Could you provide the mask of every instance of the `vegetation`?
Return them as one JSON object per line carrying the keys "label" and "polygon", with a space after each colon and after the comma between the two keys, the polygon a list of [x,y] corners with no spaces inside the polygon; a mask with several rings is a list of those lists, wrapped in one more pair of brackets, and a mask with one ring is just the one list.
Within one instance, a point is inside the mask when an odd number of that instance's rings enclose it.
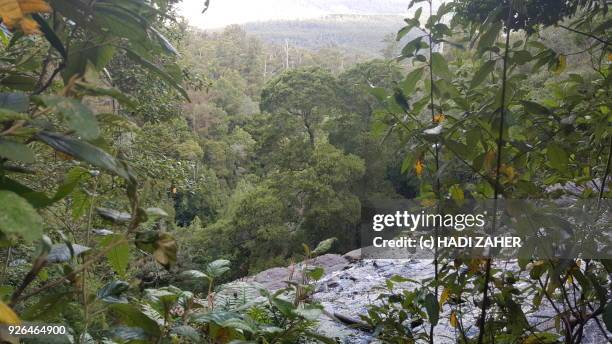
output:
{"label": "vegetation", "polygon": [[[345,15],[337,14],[318,19],[283,20],[249,23],[245,24],[244,28],[247,32],[256,36],[267,42],[282,46],[288,43],[292,49],[299,48],[313,50],[333,47],[345,51],[351,55],[344,55],[344,59],[354,55],[373,58],[381,56],[381,51],[386,45],[384,38],[387,33],[397,32],[402,26],[403,18],[398,15]],[[395,8],[403,9],[406,4],[402,4]],[[409,41],[407,36],[403,43]],[[356,6],[352,4],[348,6]]]}
{"label": "vegetation", "polygon": [[[397,33],[397,44],[387,41],[386,58],[402,54],[395,60],[360,60],[338,49],[296,49],[290,60],[287,46],[265,43],[234,25],[214,34],[195,31],[176,18],[174,0],[0,0],[0,244],[3,267],[0,279],[0,324],[64,324],[68,330],[57,342],[156,343],[289,343],[334,341],[316,334],[315,326],[323,310],[309,298],[324,271],[306,265],[302,278],[275,292],[259,291],[240,300],[224,295],[217,285],[275,266],[305,260],[328,251],[343,252],[359,246],[359,225],[364,205],[370,198],[414,198],[441,211],[442,200],[548,198],[573,197],[603,201],[610,197],[612,142],[610,91],[610,19],[607,2],[584,0],[559,3],[551,0],[452,1],[435,8],[430,0],[412,0],[413,15]],[[456,330],[456,342],[580,343],[590,322],[609,340],[612,327],[610,260],[519,260],[520,272],[497,269],[493,258],[448,260],[438,251],[432,265],[434,277],[407,291],[395,288],[411,276],[395,276],[388,281],[386,291],[362,318],[381,341],[390,343],[437,342],[435,328],[444,322]],[[545,330],[526,316],[524,301],[534,310],[549,305],[553,325]],[[20,341],[2,329],[0,338],[8,343]],[[29,337],[26,342],[48,342],[46,337]],[[577,193],[556,185],[573,185]]]}

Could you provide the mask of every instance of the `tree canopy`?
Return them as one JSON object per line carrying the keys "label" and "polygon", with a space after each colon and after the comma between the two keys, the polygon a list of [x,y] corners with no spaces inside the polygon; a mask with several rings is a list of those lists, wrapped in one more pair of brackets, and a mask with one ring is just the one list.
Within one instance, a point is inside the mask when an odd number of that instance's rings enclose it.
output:
{"label": "tree canopy", "polygon": [[[494,0],[410,1],[410,14],[380,59],[365,60],[363,56],[328,46],[313,50],[264,42],[237,25],[213,32],[196,31],[178,16],[176,0],[0,0],[0,326],[0,341],[88,343],[336,343],[317,332],[318,321],[329,312],[312,300],[326,271],[310,265],[311,259],[328,252],[343,253],[361,247],[360,231],[372,200],[412,200],[423,209],[451,214],[468,202],[492,203],[493,226],[499,226],[497,214],[516,216],[515,229],[525,232],[535,224],[547,236],[539,243],[554,243],[570,229],[609,234],[612,146],[610,13],[608,1]],[[606,256],[548,258],[536,257],[535,239],[520,250],[521,258],[503,262],[489,255],[452,257],[436,250],[430,266],[431,277],[416,281],[410,276],[387,276],[384,267],[375,271],[388,280],[358,320],[332,314],[333,321],[348,322],[384,343],[435,343],[447,339],[459,343],[575,343],[612,338],[611,265]],[[286,286],[272,292],[238,280],[269,268],[290,265]],[[557,208],[512,208],[512,200],[552,201]],[[582,202],[590,202],[598,215],[585,221],[571,217]],[[37,324],[54,324],[59,333],[44,335],[34,333]],[[23,324],[28,338],[10,332]]]}

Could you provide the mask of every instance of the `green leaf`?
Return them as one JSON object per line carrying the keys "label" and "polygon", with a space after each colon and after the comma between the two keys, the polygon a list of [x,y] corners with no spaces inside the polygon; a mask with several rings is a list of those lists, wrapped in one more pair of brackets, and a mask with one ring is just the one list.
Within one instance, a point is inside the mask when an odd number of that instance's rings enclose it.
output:
{"label": "green leaf", "polygon": [[141,130],[139,126],[132,122],[122,115],[110,113],[100,113],[102,114],[97,114],[96,118],[101,125],[106,126],[113,129],[124,129],[128,131],[134,132],[138,132]]}
{"label": "green leaf", "polygon": [[408,73],[404,79],[400,84],[400,86],[405,96],[410,96],[415,91],[417,83],[421,80],[423,74],[424,68],[420,67]]}
{"label": "green leaf", "polygon": [[145,211],[148,217],[151,218],[168,217],[168,213],[162,209],[160,208],[147,208]]}
{"label": "green leaf", "polygon": [[474,75],[474,76],[470,84],[470,88],[474,88],[480,85],[494,69],[496,61],[488,61],[482,65]]}
{"label": "green leaf", "polygon": [[69,170],[66,174],[63,182],[58,188],[52,200],[59,200],[64,198],[70,194],[81,182],[85,181],[91,177],[91,174],[85,169],[81,167],[77,166]]}
{"label": "green leaf", "polygon": [[416,157],[414,154],[410,154],[406,156],[402,163],[401,168],[401,173],[403,174],[405,173],[414,166],[415,161]]}
{"label": "green leaf", "polygon": [[164,36],[157,30],[153,27],[149,27],[149,31],[153,32],[161,46],[164,48],[166,52],[175,55],[179,55],[179,53],[176,49],[165,36]]}
{"label": "green leaf", "polygon": [[174,87],[186,100],[190,101],[189,97],[186,91],[178,83],[174,78],[151,62],[137,54],[137,53],[128,49],[125,49],[128,57],[134,61],[158,76],[163,80],[167,82],[170,86]]}
{"label": "green leaf", "polygon": [[208,264],[206,268],[206,275],[212,278],[217,278],[219,277],[226,272],[230,270],[230,261],[221,259],[222,260],[216,260]]}
{"label": "green leaf", "polygon": [[452,77],[451,73],[448,66],[448,63],[444,57],[439,53],[436,52],[431,55],[431,66],[434,74],[444,79],[451,79]]}
{"label": "green leaf", "polygon": [[271,297],[270,299],[270,303],[283,315],[288,318],[294,318],[295,315],[293,311],[294,311],[294,305],[290,302],[286,300],[282,299],[278,297]]}
{"label": "green leaf", "polygon": [[0,190],[0,203],[2,206],[0,213],[0,232],[7,234],[16,234],[22,237],[29,242],[40,239],[43,233],[42,229],[43,221],[40,216],[30,203],[15,193],[10,191]]}
{"label": "green leaf", "polygon": [[71,200],[72,205],[71,210],[73,219],[78,219],[87,213],[91,206],[92,199],[86,192],[81,189],[78,189],[72,193]]}
{"label": "green leaf", "polygon": [[[177,290],[178,288],[171,286],[157,289],[146,289],[145,292],[146,297],[150,302],[151,305],[153,305],[154,309],[161,312],[161,314],[167,314],[170,310],[176,303],[179,297],[180,290]],[[147,309],[144,309],[145,314],[149,315],[151,318],[153,313],[149,313]]]}
{"label": "green leaf", "polygon": [[529,273],[531,279],[536,280],[540,278],[546,271],[548,267],[543,263],[541,262],[535,262],[537,263],[533,264],[532,268]]}
{"label": "green leaf", "polygon": [[66,293],[62,292],[60,293],[53,293],[40,298],[37,302],[28,307],[24,312],[20,313],[23,319],[28,320],[45,320],[52,319],[59,315],[66,307],[69,303],[71,299],[72,293]]}
{"label": "green leaf", "polygon": [[183,325],[173,328],[173,332],[182,337],[188,338],[190,340],[195,343],[199,343],[202,342],[199,332],[194,327],[187,325]]}
{"label": "green leaf", "polygon": [[110,329],[109,333],[112,338],[118,340],[123,343],[148,343],[148,338],[147,333],[142,328],[136,327],[121,326],[117,326]]}
{"label": "green leaf", "polygon": [[208,275],[200,271],[196,270],[188,270],[181,272],[179,275],[180,278],[188,280],[193,279],[208,279],[209,277]]}
{"label": "green leaf", "polygon": [[547,156],[550,166],[560,171],[564,171],[568,169],[569,159],[567,154],[565,150],[556,144],[553,143],[547,146]]}
{"label": "green leaf", "polygon": [[134,305],[130,304],[114,304],[110,306],[111,311],[119,318],[121,322],[130,327],[140,328],[149,336],[156,337],[156,338],[160,336],[161,332],[156,322],[152,319],[148,317]]}
{"label": "green leaf", "polygon": [[479,41],[477,47],[478,52],[482,55],[486,50],[491,48],[494,44],[497,38],[502,27],[502,22],[498,20],[493,23],[493,24],[489,26],[486,30],[481,36]]}
{"label": "green leaf", "polygon": [[104,42],[94,41],[85,41],[87,42],[78,43],[71,47],[67,67],[61,72],[65,83],[68,83],[71,78],[75,75],[83,76],[86,72],[88,66],[91,65],[98,71],[102,71],[105,66],[110,62],[116,51],[115,47]]}
{"label": "green leaf", "polygon": [[534,332],[525,338],[522,342],[522,344],[556,344],[560,342],[560,337],[558,334],[549,332]]}
{"label": "green leaf", "polygon": [[128,213],[118,211],[113,209],[98,207],[96,210],[97,214],[104,219],[113,223],[121,224],[122,223],[128,223],[132,220],[132,216]]}
{"label": "green leaf", "polygon": [[0,108],[0,122],[3,121],[22,120],[26,120],[28,119],[28,115],[16,112],[8,109]]}
{"label": "green leaf", "polygon": [[533,59],[533,57],[529,51],[525,50],[515,51],[512,57],[513,62],[517,64],[518,65],[523,65],[529,62]]}
{"label": "green leaf", "polygon": [[408,282],[411,280],[399,275],[393,275],[390,279],[389,277],[389,281],[396,283],[403,283]]}
{"label": "green leaf", "polygon": [[0,108],[7,109],[16,112],[27,112],[29,104],[29,97],[24,93],[0,93]]}
{"label": "green leaf", "polygon": [[[172,265],[176,263],[177,245],[175,240],[170,234],[166,233],[159,233],[158,237],[154,244],[154,248],[153,255],[157,262],[163,266],[168,270]],[[212,276],[215,274],[210,274],[207,268],[208,276]]]}
{"label": "green leaf", "polygon": [[56,244],[52,246],[50,251],[47,256],[47,261],[50,263],[62,263],[70,261],[72,258],[77,257],[84,253],[88,252],[91,248],[77,244],[63,243],[61,244]]}
{"label": "green leaf", "polygon": [[337,341],[333,339],[329,338],[317,333],[310,331],[305,331],[304,334],[307,337],[315,340],[322,343],[327,344],[337,344]]}
{"label": "green leaf", "polygon": [[[198,324],[207,324],[214,323],[218,325],[223,326],[220,324],[228,324],[234,321],[242,321],[239,314],[232,312],[225,311],[219,310],[213,310],[215,311],[193,313],[190,317],[190,321],[192,321]],[[250,328],[247,324],[245,328]]]}
{"label": "green leaf", "polygon": [[296,314],[302,317],[307,320],[314,321],[316,321],[320,317],[322,313],[322,309],[319,307],[311,305],[305,305],[301,307],[299,307],[293,312]]}
{"label": "green leaf", "polygon": [[97,294],[97,298],[104,302],[111,303],[129,303],[126,297],[122,295],[122,294],[129,289],[129,284],[126,282],[117,280],[109,283],[104,286],[98,290]]}
{"label": "green leaf", "polygon": [[473,158],[468,146],[465,144],[452,140],[445,140],[444,145],[448,147],[451,151],[453,153],[464,159],[465,159],[469,160]]}
{"label": "green leaf", "polygon": [[401,53],[402,57],[407,58],[415,56],[415,55],[419,50],[421,46],[422,38],[423,37],[416,37],[405,45]]}
{"label": "green leaf", "polygon": [[34,163],[36,158],[34,154],[27,145],[18,142],[7,140],[0,139],[0,157],[6,158],[13,161],[19,161],[27,163]]}
{"label": "green leaf", "polygon": [[[129,244],[126,242],[116,245],[106,253],[106,257],[110,266],[111,266],[114,272],[118,274],[121,278],[125,278],[128,264],[129,260]],[[108,247],[121,240],[123,240],[123,235],[110,235],[105,237],[101,241],[101,245],[104,247]]]}
{"label": "green leaf", "polygon": [[528,113],[541,116],[550,114],[551,112],[548,108],[535,102],[529,101],[521,101],[525,111]]}
{"label": "green leaf", "polygon": [[43,17],[36,13],[32,14],[32,18],[38,23],[40,29],[49,43],[50,43],[52,47],[56,49],[65,60],[67,59],[67,53],[63,44],[59,38]]}
{"label": "green leaf", "polygon": [[383,101],[387,96],[386,90],[384,88],[378,87],[370,87],[369,89],[369,93],[373,95],[379,101]]}
{"label": "green leaf", "polygon": [[338,242],[338,239],[334,237],[326,239],[320,242],[317,246],[312,252],[312,254],[316,256],[319,255],[323,254],[329,251],[333,248],[334,244]]}
{"label": "green leaf", "polygon": [[523,311],[522,310],[521,306],[511,299],[507,301],[507,305],[509,312],[510,326],[512,333],[518,336],[524,333],[525,328],[529,327],[528,321]]}
{"label": "green leaf", "polygon": [[419,20],[422,13],[423,8],[421,7],[419,7],[415,12],[414,16],[413,18],[417,21]]}
{"label": "green leaf", "polygon": [[115,99],[121,104],[130,109],[136,109],[136,101],[130,96],[125,94],[118,89],[114,88],[106,88],[97,86],[89,83],[81,82],[77,82],[76,85],[80,88],[80,92],[84,93],[91,96],[106,96],[111,97]]}
{"label": "green leaf", "polygon": [[394,98],[395,103],[401,107],[406,112],[410,110],[410,106],[406,97],[405,97],[400,89],[396,88],[394,91],[393,100]]}
{"label": "green leaf", "polygon": [[321,267],[315,267],[307,270],[305,274],[306,274],[306,276],[315,281],[317,281],[323,277],[324,273],[324,269]]}
{"label": "green leaf", "polygon": [[397,33],[396,37],[396,41],[401,41],[414,27],[414,25],[409,25],[402,27]]}
{"label": "green leaf", "polygon": [[439,304],[437,299],[434,294],[430,293],[425,297],[424,303],[429,320],[432,325],[436,325],[438,323],[439,317]]}
{"label": "green leaf", "polygon": [[79,101],[74,99],[51,95],[52,96],[44,96],[40,97],[47,107],[52,108],[59,113],[70,128],[73,129],[86,140],[91,140],[97,138],[100,133],[97,121],[89,108]]}
{"label": "green leaf", "polygon": [[463,189],[457,184],[453,184],[449,189],[450,194],[452,199],[457,202],[460,203],[464,202],[465,197]]}
{"label": "green leaf", "polygon": [[549,70],[557,75],[561,74],[566,68],[567,66],[567,57],[564,55],[558,55],[554,61],[549,65]]}
{"label": "green leaf", "polygon": [[612,302],[609,302],[605,307],[603,313],[602,318],[605,324],[608,331],[612,332]]}
{"label": "green leaf", "polygon": [[70,137],[64,136],[60,134],[42,131],[37,134],[37,138],[53,148],[59,151],[109,171],[131,182],[135,181],[135,178],[127,165],[123,162],[113,157],[99,148],[87,143]]}
{"label": "green leaf", "polygon": [[45,193],[36,191],[8,177],[4,176],[3,178],[0,178],[0,190],[4,190],[11,191],[22,197],[28,201],[34,208],[43,208],[53,203],[53,200],[48,197]]}
{"label": "green leaf", "polygon": [[0,84],[5,87],[17,90],[26,91],[32,91],[37,83],[37,79],[24,75],[9,75],[0,81]]}

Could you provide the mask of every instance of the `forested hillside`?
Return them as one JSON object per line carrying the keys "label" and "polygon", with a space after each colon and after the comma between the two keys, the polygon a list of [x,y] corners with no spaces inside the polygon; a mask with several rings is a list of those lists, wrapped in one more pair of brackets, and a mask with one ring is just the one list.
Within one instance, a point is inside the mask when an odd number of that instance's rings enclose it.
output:
{"label": "forested hillside", "polygon": [[357,2],[349,0],[314,0],[310,1],[302,0],[292,0],[296,6],[305,6],[315,8],[328,13],[340,13],[363,14],[397,14],[402,13],[407,10],[408,3],[400,0],[373,0],[359,1]]}
{"label": "forested hillside", "polygon": [[[305,27],[276,22],[230,27],[211,33],[191,28],[176,15],[177,0],[0,0],[0,263],[0,325],[0,340],[11,343],[337,343],[343,339],[322,337],[316,330],[319,319],[328,313],[310,297],[325,271],[307,264],[294,267],[286,288],[224,295],[217,286],[277,266],[285,266],[330,252],[343,253],[360,247],[361,222],[372,199],[415,200],[425,209],[453,212],[442,204],[489,200],[496,206],[492,213],[517,212],[500,201],[518,199],[590,200],[596,203],[598,218],[581,226],[609,232],[612,135],[610,106],[611,22],[607,3],[593,0],[450,1],[436,8],[430,1],[411,1],[411,16],[395,25],[395,17],[354,17],[302,22]],[[439,343],[435,327],[449,326],[457,343],[581,343],[586,327],[604,340],[612,338],[611,261],[607,256],[516,259],[504,262],[516,270],[497,268],[503,263],[488,256],[450,257],[436,251],[430,265],[433,277],[417,283],[409,276],[389,276],[382,293],[352,325],[385,343]],[[558,233],[572,224],[540,209],[517,211],[535,217]]]}
{"label": "forested hillside", "polygon": [[[310,19],[279,21],[272,21],[249,23],[245,24],[244,28],[247,32],[256,36],[267,42],[279,45],[289,44],[296,47],[310,49],[317,49],[323,47],[337,47],[351,54],[364,56],[372,58],[383,56],[383,51],[390,42],[384,39],[392,33],[394,41],[395,34],[403,25],[403,17],[395,15],[359,15],[337,14],[318,19]],[[404,43],[408,41],[410,37],[406,37]]]}

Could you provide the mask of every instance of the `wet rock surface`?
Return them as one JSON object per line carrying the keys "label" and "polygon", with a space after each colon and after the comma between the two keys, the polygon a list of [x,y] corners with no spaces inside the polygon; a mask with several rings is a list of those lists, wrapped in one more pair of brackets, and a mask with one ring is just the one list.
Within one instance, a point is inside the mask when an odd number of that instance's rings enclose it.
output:
{"label": "wet rock surface", "polygon": [[[328,273],[318,282],[316,290],[312,297],[314,301],[319,302],[331,314],[337,313],[356,319],[360,319],[360,315],[366,314],[368,305],[375,303],[379,295],[384,291],[385,281],[395,275],[407,276],[415,280],[421,280],[433,277],[433,271],[430,260],[357,260],[344,270]],[[372,343],[377,342],[368,331],[353,329],[327,317],[323,317],[320,321],[318,331],[343,343]],[[410,283],[404,283],[398,288],[409,288],[414,285]]]}
{"label": "wet rock surface", "polygon": [[245,281],[250,282],[255,282],[261,285],[267,289],[273,291],[287,286],[286,281],[300,281],[302,278],[301,272],[304,266],[317,267],[323,268],[326,274],[329,274],[345,268],[349,265],[349,261],[341,256],[334,254],[327,254],[287,267],[278,267],[269,269],[261,272],[251,277],[246,278]]}
{"label": "wet rock surface", "polygon": [[[328,315],[338,314],[347,320],[360,322],[360,315],[367,314],[368,305],[378,303],[377,299],[385,290],[385,281],[396,275],[407,277],[417,282],[433,278],[433,267],[431,259],[419,259],[401,260],[397,259],[379,260],[361,260],[359,250],[343,255],[328,254],[292,266],[268,269],[242,281],[228,284],[226,289],[231,291],[232,296],[242,293],[245,285],[253,284],[271,291],[286,287],[286,280],[298,281],[301,277],[300,273],[304,266],[319,266],[324,268],[326,274],[315,284],[315,291],[311,297],[313,301],[321,304],[328,314],[320,317],[317,333],[336,339],[339,343],[361,344],[370,343],[380,343],[368,330],[352,328]],[[445,305],[442,310],[439,323],[435,329],[436,343],[456,343],[459,333],[447,322],[451,311],[450,306]],[[531,303],[527,299],[522,305],[530,323],[541,323],[542,319],[555,313],[552,308],[542,305],[536,314],[528,313]],[[583,343],[602,343],[606,342],[593,321],[585,329]],[[479,311],[470,298],[465,304],[468,309],[464,310],[464,319],[467,324],[474,323]],[[395,283],[397,290],[416,288],[416,282],[406,282],[401,284]],[[477,328],[473,327],[466,330],[469,337],[477,336]],[[256,288],[250,287],[253,297],[257,294]],[[507,263],[504,268],[510,268]]]}

